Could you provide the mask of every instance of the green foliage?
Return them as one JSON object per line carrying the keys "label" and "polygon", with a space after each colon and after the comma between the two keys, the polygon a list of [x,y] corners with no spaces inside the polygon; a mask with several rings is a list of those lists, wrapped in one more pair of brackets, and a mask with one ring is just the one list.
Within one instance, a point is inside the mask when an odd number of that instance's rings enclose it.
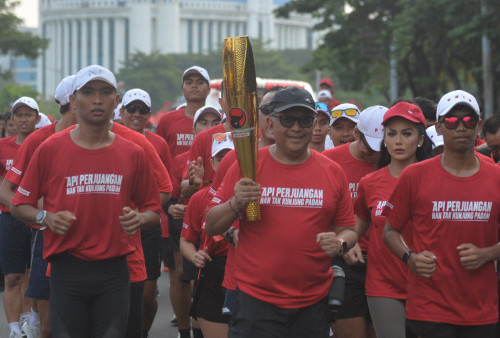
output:
{"label": "green foliage", "polygon": [[313,60],[306,69],[326,69],[333,71],[341,86],[349,90],[366,90],[367,88],[379,90],[387,98],[389,90],[389,76],[390,47],[392,43],[395,48],[394,56],[398,65],[399,93],[405,93],[408,89],[413,96],[421,95],[436,98],[449,89],[473,87],[476,94],[482,90],[482,77],[481,64],[482,60],[481,41],[483,34],[487,34],[491,39],[494,77],[500,76],[500,2],[492,0],[485,0],[489,7],[488,15],[481,15],[481,1],[473,0],[343,0],[294,0],[277,9],[275,13],[285,17],[294,11],[313,14],[320,22],[316,25],[316,29],[328,29],[323,45],[315,51]]}
{"label": "green foliage", "polygon": [[29,32],[21,32],[16,28],[22,24],[22,20],[13,14],[13,10],[16,6],[18,2],[6,0],[0,0],[0,50],[2,54],[12,53],[13,55],[18,56],[23,55],[30,58],[36,58],[39,54],[41,50],[46,48],[48,44],[48,40],[36,36]]}
{"label": "green foliage", "polygon": [[9,110],[14,102],[19,98],[23,96],[29,96],[27,97],[37,98],[39,94],[36,90],[28,86],[19,86],[10,84],[3,87],[0,91],[0,104],[1,114]]}
{"label": "green foliage", "polygon": [[[181,88],[182,71],[194,65],[198,65],[206,68],[212,79],[222,78],[222,51],[218,52],[212,52],[206,55],[196,54],[188,54],[166,55],[156,52],[149,55],[139,52],[134,53],[120,70],[117,78],[124,83],[124,89],[141,88],[150,94],[152,100],[153,112],[161,109],[164,103],[169,100],[174,102],[182,95]],[[309,81],[313,83],[315,73],[301,69],[311,58],[311,51],[267,51],[261,43],[252,43],[257,76],[264,78],[278,78]]]}

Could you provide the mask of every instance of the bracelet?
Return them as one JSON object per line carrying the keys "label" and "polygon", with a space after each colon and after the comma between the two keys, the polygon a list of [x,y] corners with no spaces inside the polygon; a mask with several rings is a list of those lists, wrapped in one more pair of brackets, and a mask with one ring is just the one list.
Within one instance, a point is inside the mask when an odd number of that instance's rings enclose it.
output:
{"label": "bracelet", "polygon": [[233,207],[231,202],[234,197],[234,195],[229,201],[229,206],[232,211],[237,215],[237,217],[241,219],[241,213]]}

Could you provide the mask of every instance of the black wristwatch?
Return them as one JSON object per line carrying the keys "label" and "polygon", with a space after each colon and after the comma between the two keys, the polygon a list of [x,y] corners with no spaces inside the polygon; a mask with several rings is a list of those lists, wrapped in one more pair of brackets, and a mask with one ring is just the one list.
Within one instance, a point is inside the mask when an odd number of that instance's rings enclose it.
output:
{"label": "black wristwatch", "polygon": [[231,228],[227,231],[226,230],[225,237],[225,238],[229,243],[234,244],[233,234],[236,229],[236,228],[233,227]]}
{"label": "black wristwatch", "polygon": [[412,253],[415,253],[411,250],[407,250],[409,251],[406,251],[402,257],[401,256],[402,261],[406,264],[408,264],[408,261]]}

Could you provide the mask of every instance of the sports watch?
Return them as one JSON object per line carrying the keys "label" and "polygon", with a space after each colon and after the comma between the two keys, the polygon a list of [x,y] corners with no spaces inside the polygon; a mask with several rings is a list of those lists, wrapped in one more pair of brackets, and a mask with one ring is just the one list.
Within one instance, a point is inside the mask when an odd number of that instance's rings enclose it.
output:
{"label": "sports watch", "polygon": [[47,227],[43,224],[44,219],[45,220],[47,213],[47,211],[45,210],[41,210],[37,213],[36,218],[36,224],[37,224],[43,227],[39,230],[43,230]]}
{"label": "sports watch", "polygon": [[406,264],[408,264],[408,261],[412,253],[415,253],[411,250],[407,250],[409,251],[406,251],[402,257],[401,256],[402,261]]}
{"label": "sports watch", "polygon": [[340,247],[339,256],[342,256],[348,252],[348,249],[347,242],[342,239],[339,239],[340,243]]}

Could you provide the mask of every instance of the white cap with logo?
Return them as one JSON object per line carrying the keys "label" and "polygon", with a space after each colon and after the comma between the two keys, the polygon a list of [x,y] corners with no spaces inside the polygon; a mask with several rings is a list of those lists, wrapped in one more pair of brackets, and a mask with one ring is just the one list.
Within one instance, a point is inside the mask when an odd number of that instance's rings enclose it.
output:
{"label": "white cap with logo", "polygon": [[62,106],[67,105],[70,101],[70,95],[73,94],[73,86],[74,80],[76,76],[75,75],[71,75],[66,77],[60,82],[55,91],[55,101]]}
{"label": "white cap with logo", "polygon": [[436,115],[436,119],[438,122],[440,117],[446,115],[455,105],[463,104],[468,106],[480,117],[480,109],[477,101],[474,96],[469,93],[462,90],[454,90],[444,95],[440,100],[437,106]]}
{"label": "white cap with logo", "polygon": [[200,117],[204,114],[209,113],[213,113],[220,117],[222,120],[223,116],[219,110],[214,107],[210,106],[203,106],[196,111],[193,120],[193,126],[194,126]]}
{"label": "white cap with logo", "polygon": [[361,112],[357,126],[359,131],[363,134],[368,144],[372,150],[376,151],[380,151],[381,145],[382,140],[384,135],[382,122],[384,118],[384,115],[388,108],[383,106],[376,105],[367,108]]}
{"label": "white cap with logo", "polygon": [[148,106],[150,109],[151,107],[151,100],[149,94],[145,91],[141,89],[137,88],[129,90],[125,93],[122,100],[122,104],[125,108],[128,104],[134,101],[138,100],[142,102]]}
{"label": "white cap with logo", "polygon": [[106,68],[99,65],[90,65],[78,71],[75,77],[73,85],[73,92],[82,88],[86,84],[91,81],[96,80],[100,80],[105,82],[113,86],[116,90],[117,86],[116,79],[114,75],[111,71]]}
{"label": "white cap with logo", "polygon": [[16,109],[23,105],[25,105],[35,110],[36,110],[37,114],[39,114],[39,108],[37,103],[33,98],[24,96],[15,101],[12,106],[11,111],[12,109],[12,113],[14,113]]}
{"label": "white cap with logo", "polygon": [[231,132],[227,132],[223,133],[218,133],[214,134],[212,138],[213,142],[212,143],[211,156],[214,157],[221,151],[225,149],[235,149]]}
{"label": "white cap with logo", "polygon": [[35,125],[35,129],[38,129],[46,126],[52,124],[51,120],[50,120],[46,114],[40,112],[39,114],[40,116],[40,121]]}
{"label": "white cap with logo", "polygon": [[433,143],[432,149],[433,147],[433,149],[440,146],[444,145],[444,140],[443,136],[437,133],[435,125],[431,126],[426,129],[426,133]]}
{"label": "white cap with logo", "polygon": [[328,90],[323,90],[319,91],[317,96],[318,100],[322,98],[326,98],[331,100],[332,98],[331,92]]}
{"label": "white cap with logo", "polygon": [[197,66],[192,66],[184,71],[182,78],[182,82],[180,83],[183,83],[185,79],[188,75],[194,74],[198,74],[202,76],[209,84],[210,82],[210,78],[208,73],[207,70],[201,67]]}

